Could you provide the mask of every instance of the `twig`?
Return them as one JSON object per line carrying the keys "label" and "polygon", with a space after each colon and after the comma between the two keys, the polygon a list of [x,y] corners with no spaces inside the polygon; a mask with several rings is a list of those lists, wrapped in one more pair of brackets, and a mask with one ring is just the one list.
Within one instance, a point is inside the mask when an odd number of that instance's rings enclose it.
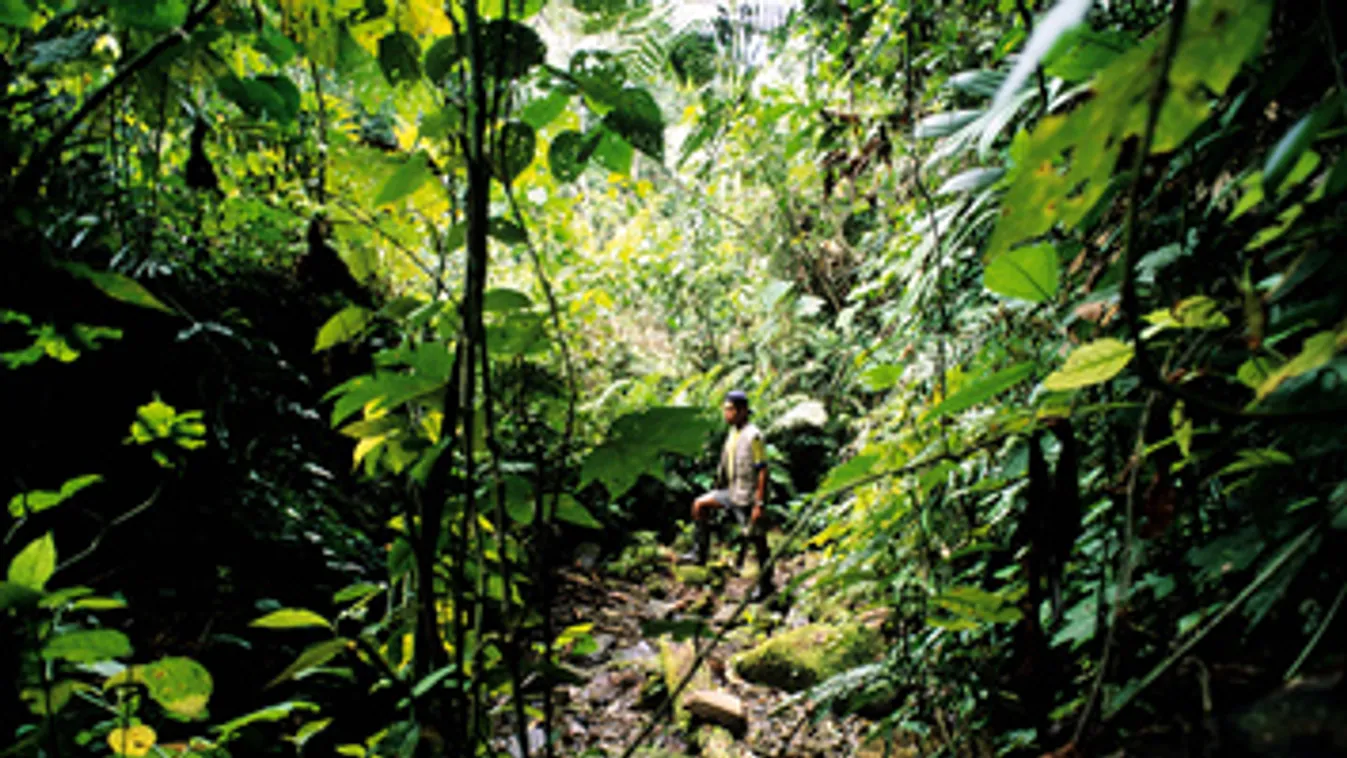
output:
{"label": "twig", "polygon": [[1331,624],[1347,595],[1347,584],[1345,582],[1313,636],[1283,677],[1288,680],[1294,677],[1317,645]]}
{"label": "twig", "polygon": [[114,92],[135,74],[150,64],[161,55],[187,38],[189,32],[205,19],[221,0],[208,0],[203,6],[189,14],[182,26],[165,35],[134,58],[84,102],[79,109],[46,140],[15,178],[8,193],[10,200],[36,197],[35,190],[48,165],[60,151],[65,142],[83,122],[89,118]]}
{"label": "twig", "polygon": [[114,527],[124,523],[148,509],[156,502],[162,491],[162,485],[158,485],[146,500],[107,523],[93,539],[86,548],[57,566],[57,572],[67,569],[92,554],[97,548],[106,534]]}

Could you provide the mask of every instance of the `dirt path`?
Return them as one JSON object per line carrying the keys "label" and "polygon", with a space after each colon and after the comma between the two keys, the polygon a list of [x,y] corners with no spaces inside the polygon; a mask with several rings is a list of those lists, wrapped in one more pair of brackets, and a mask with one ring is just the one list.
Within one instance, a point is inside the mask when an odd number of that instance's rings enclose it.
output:
{"label": "dirt path", "polygon": [[[668,646],[679,644],[667,633],[670,627],[702,620],[716,630],[726,623],[745,593],[751,591],[757,571],[752,558],[738,576],[726,556],[713,560],[709,577],[678,567],[674,552],[666,547],[648,544],[627,550],[619,560],[587,571],[577,568],[561,572],[554,618],[558,630],[591,623],[592,643],[581,643],[564,659],[578,675],[576,684],[559,687],[557,727],[561,734],[560,755],[618,756],[645,724],[661,701]],[[779,600],[771,604],[750,604],[708,659],[701,683],[741,699],[747,716],[747,730],[727,748],[702,749],[708,732],[694,720],[690,726],[663,725],[638,756],[676,756],[691,754],[741,756],[849,756],[866,726],[860,719],[826,717],[813,724],[803,704],[782,705],[791,695],[742,680],[730,665],[734,654],[766,639],[768,635],[809,623],[808,617]],[[793,558],[777,568],[776,577],[781,587],[802,567],[803,559]]]}

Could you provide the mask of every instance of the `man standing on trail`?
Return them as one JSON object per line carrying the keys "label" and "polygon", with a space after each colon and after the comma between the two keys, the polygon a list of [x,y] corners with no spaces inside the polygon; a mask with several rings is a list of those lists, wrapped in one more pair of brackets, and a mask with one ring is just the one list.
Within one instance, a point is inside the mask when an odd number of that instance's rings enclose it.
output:
{"label": "man standing on trail", "polygon": [[710,546],[711,530],[710,520],[715,510],[728,509],[741,527],[741,537],[751,541],[756,553],[759,567],[759,581],[754,595],[755,599],[764,599],[774,590],[771,573],[766,566],[769,552],[766,539],[764,507],[767,479],[767,465],[762,432],[748,420],[750,414],[747,395],[740,390],[728,392],[722,407],[723,416],[730,428],[721,452],[714,489],[697,498],[692,505],[692,516],[695,526],[695,548],[683,558],[704,565],[707,560]]}

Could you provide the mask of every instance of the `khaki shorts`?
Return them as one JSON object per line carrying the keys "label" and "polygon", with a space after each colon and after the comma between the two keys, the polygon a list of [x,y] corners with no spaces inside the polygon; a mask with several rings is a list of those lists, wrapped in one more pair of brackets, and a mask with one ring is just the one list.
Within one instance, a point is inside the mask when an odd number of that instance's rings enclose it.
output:
{"label": "khaki shorts", "polygon": [[730,512],[743,531],[754,535],[766,533],[766,518],[760,518],[755,524],[751,518],[752,504],[736,504],[731,497],[728,489],[715,489],[704,494],[702,498],[709,498],[715,501],[724,510]]}

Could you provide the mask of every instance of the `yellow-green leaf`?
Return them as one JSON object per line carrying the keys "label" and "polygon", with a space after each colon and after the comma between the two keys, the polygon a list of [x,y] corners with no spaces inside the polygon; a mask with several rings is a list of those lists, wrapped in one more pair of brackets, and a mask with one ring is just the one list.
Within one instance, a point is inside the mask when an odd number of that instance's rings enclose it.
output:
{"label": "yellow-green leaf", "polygon": [[83,264],[65,264],[66,269],[77,276],[87,280],[111,298],[130,304],[171,314],[175,312],[160,301],[138,282],[121,274],[97,271]]}
{"label": "yellow-green leaf", "polygon": [[1122,371],[1134,356],[1134,347],[1113,338],[1103,338],[1077,348],[1068,358],[1064,366],[1047,377],[1043,383],[1047,390],[1062,391],[1100,384],[1109,380]]}
{"label": "yellow-green leaf", "polygon": [[372,316],[370,311],[360,306],[352,305],[340,311],[329,319],[320,329],[315,342],[314,352],[320,352],[336,345],[358,337],[368,324]]}
{"label": "yellow-green leaf", "polygon": [[56,550],[52,533],[48,532],[30,543],[14,557],[8,568],[7,578],[9,582],[34,590],[41,591],[55,570]]}
{"label": "yellow-green leaf", "polygon": [[330,623],[322,616],[309,610],[288,608],[274,611],[251,622],[250,626],[276,629],[318,627],[330,628]]}
{"label": "yellow-green leaf", "polygon": [[1287,379],[1316,370],[1329,362],[1343,345],[1339,342],[1347,342],[1347,331],[1341,339],[1334,331],[1323,331],[1305,340],[1300,353],[1273,372],[1257,389],[1257,399],[1261,400],[1273,392]]}

